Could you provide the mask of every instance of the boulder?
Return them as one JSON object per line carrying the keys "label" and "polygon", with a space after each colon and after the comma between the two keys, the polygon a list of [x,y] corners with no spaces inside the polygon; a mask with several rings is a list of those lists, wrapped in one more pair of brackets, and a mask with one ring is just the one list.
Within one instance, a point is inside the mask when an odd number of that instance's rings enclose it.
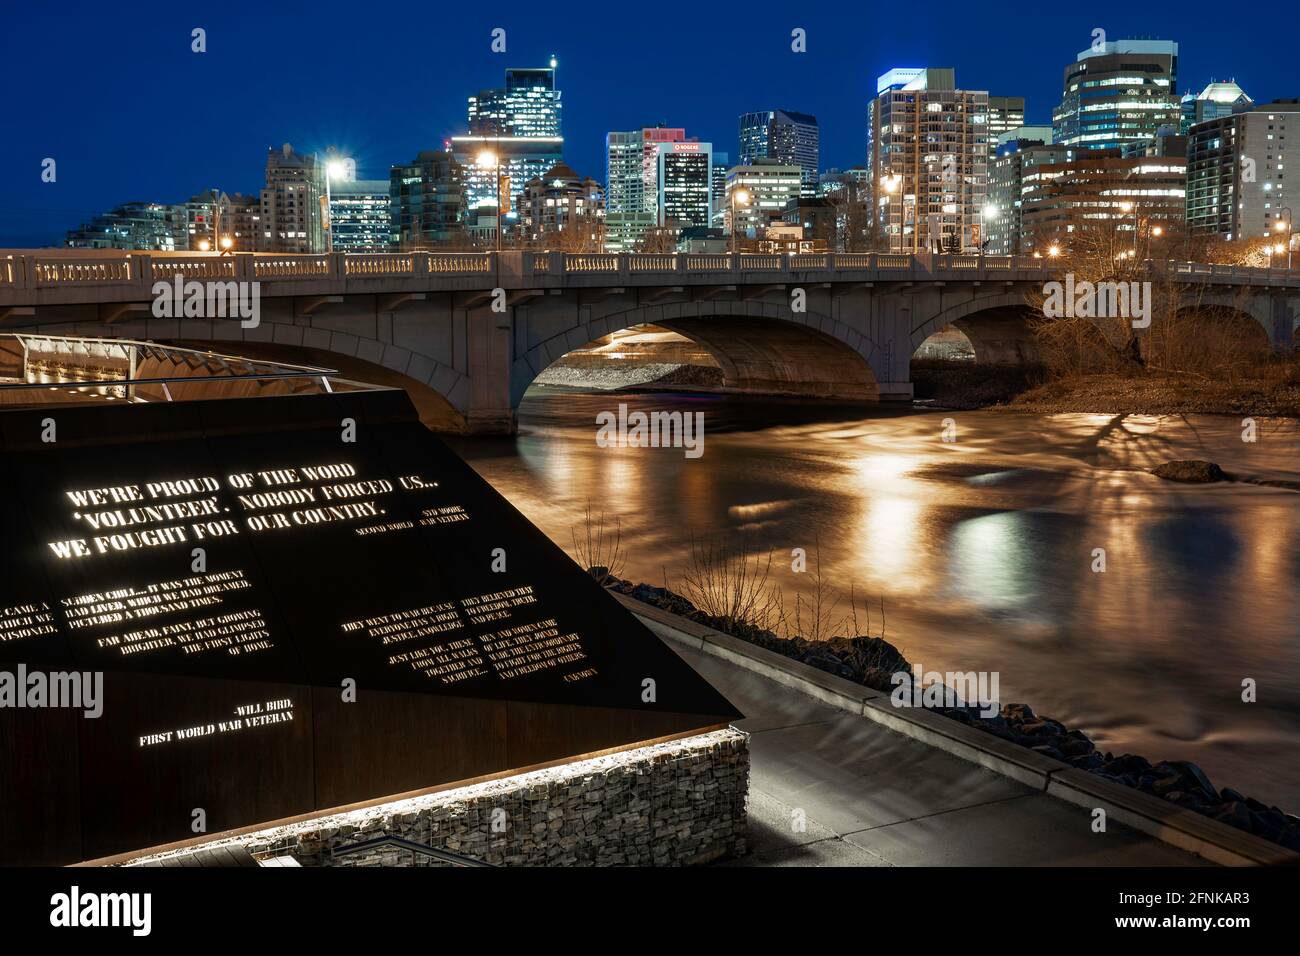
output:
{"label": "boulder", "polygon": [[1216,463],[1195,459],[1170,461],[1151,469],[1151,473],[1163,479],[1187,483],[1211,483],[1229,480],[1228,477]]}

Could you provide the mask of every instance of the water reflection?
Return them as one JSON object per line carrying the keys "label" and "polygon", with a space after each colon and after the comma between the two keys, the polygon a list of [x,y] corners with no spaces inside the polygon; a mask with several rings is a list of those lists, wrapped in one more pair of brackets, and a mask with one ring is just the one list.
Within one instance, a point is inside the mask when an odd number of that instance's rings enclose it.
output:
{"label": "water reflection", "polygon": [[[1237,419],[871,410],[669,395],[611,396],[532,391],[520,411],[521,434],[515,439],[461,439],[453,444],[514,503],[566,549],[587,505],[621,518],[628,576],[656,583],[679,580],[689,561],[692,540],[711,536],[775,554],[774,574],[788,594],[810,583],[790,570],[790,548],[820,546],[820,563],[831,585],[887,602],[890,637],[911,657],[939,670],[999,670],[1004,700],[1020,700],[1093,734],[1103,748],[1199,761],[1216,780],[1296,810],[1300,799],[1300,493],[1240,484],[1190,487],[1156,480],[1145,469],[1172,458],[1208,458],[1238,473],[1300,480],[1295,424],[1266,423],[1259,444],[1242,443]],[[595,444],[595,415],[620,401],[645,409],[704,410],[706,437],[704,457],[688,461],[679,449],[598,448]],[[1240,702],[1240,680],[1251,675],[1262,683],[1259,704]],[[942,418],[958,418],[958,442],[942,442]],[[1105,550],[1106,571],[1093,571],[1097,548]]]}

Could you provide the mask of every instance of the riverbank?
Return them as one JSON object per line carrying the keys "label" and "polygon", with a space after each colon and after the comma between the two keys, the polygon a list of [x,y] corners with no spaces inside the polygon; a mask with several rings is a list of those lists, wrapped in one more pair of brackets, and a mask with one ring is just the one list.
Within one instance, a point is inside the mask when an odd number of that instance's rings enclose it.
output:
{"label": "riverbank", "polygon": [[[986,717],[979,704],[967,704],[948,691],[938,697],[953,706],[930,703],[933,687],[922,696],[919,686],[915,693],[925,709],[1115,783],[1137,790],[1295,851],[1300,851],[1300,818],[1227,787],[1216,789],[1205,772],[1192,761],[1151,761],[1139,755],[1101,753],[1085,733],[1035,713],[1028,704],[1001,704],[998,713]],[[895,693],[901,680],[915,684],[914,667],[895,646],[881,638],[866,636],[837,637],[816,642],[797,637],[782,638],[768,630],[702,612],[683,596],[665,588],[616,579],[607,585],[610,590],[869,688],[885,693]],[[593,576],[603,576],[604,568],[593,569]]]}
{"label": "riverbank", "polygon": [[1221,414],[1269,417],[1300,417],[1300,374],[1279,369],[1273,374],[1260,374],[1229,381],[1202,376],[1149,372],[1138,375],[1092,375],[1049,380],[1030,387],[1001,405],[1017,411],[1055,414],[1075,412],[1097,414]]}
{"label": "riverbank", "polygon": [[1300,363],[1266,365],[1231,380],[1188,373],[1171,373],[1152,370],[1059,377],[1050,376],[1045,369],[1030,367],[988,367],[968,363],[917,361],[911,366],[915,398],[933,407],[961,410],[996,409],[1047,414],[1070,413],[1168,415],[1203,414],[1274,417],[1300,417]]}

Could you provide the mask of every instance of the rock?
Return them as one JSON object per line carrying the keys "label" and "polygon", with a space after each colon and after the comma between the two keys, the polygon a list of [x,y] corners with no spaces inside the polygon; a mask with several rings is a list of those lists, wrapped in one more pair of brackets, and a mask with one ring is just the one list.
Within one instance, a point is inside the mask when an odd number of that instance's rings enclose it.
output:
{"label": "rock", "polygon": [[1212,483],[1228,480],[1228,477],[1216,463],[1195,459],[1188,460],[1175,460],[1160,465],[1150,470],[1153,475],[1168,480],[1187,483]]}

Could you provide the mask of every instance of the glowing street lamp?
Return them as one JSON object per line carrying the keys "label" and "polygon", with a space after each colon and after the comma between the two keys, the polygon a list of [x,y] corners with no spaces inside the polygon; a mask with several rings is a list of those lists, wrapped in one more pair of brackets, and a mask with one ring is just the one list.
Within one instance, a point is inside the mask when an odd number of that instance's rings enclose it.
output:
{"label": "glowing street lamp", "polygon": [[1292,267],[1292,246],[1294,238],[1293,227],[1293,215],[1290,207],[1282,207],[1278,213],[1286,213],[1286,221],[1284,226],[1280,220],[1276,223],[1275,228],[1278,233],[1286,232],[1287,236],[1286,242],[1287,256],[1287,268],[1289,271]]}
{"label": "glowing street lamp", "polygon": [[[985,232],[987,232],[987,224],[997,218],[1000,209],[995,205],[990,203],[984,206],[981,211],[982,219],[985,224]],[[990,239],[986,235],[981,237],[981,241],[978,249],[978,253],[982,258],[985,249]]]}
{"label": "glowing street lamp", "polygon": [[731,233],[730,237],[731,251],[734,255],[736,251],[736,238],[737,226],[736,209],[737,205],[746,206],[750,203],[751,195],[748,190],[741,188],[737,188],[732,191],[731,198]]}
{"label": "glowing street lamp", "polygon": [[[886,204],[891,203],[893,195],[899,192],[902,184],[902,174],[886,174],[881,178],[880,185],[885,194],[884,200]],[[902,230],[905,226],[906,213],[905,206],[900,218],[899,253],[903,251]],[[892,220],[892,214],[887,213],[887,221]],[[893,251],[892,235],[889,250]]]}
{"label": "glowing street lamp", "polygon": [[1059,256],[1061,251],[1059,245],[1054,244],[1049,246],[1048,253],[1049,257],[1053,257],[1054,258]]}
{"label": "glowing street lamp", "polygon": [[502,194],[503,186],[500,159],[497,153],[489,149],[484,149],[476,156],[476,166],[484,170],[493,170],[495,174],[496,215],[495,238],[496,251],[500,252],[502,248],[502,221],[501,212],[503,200]]}

